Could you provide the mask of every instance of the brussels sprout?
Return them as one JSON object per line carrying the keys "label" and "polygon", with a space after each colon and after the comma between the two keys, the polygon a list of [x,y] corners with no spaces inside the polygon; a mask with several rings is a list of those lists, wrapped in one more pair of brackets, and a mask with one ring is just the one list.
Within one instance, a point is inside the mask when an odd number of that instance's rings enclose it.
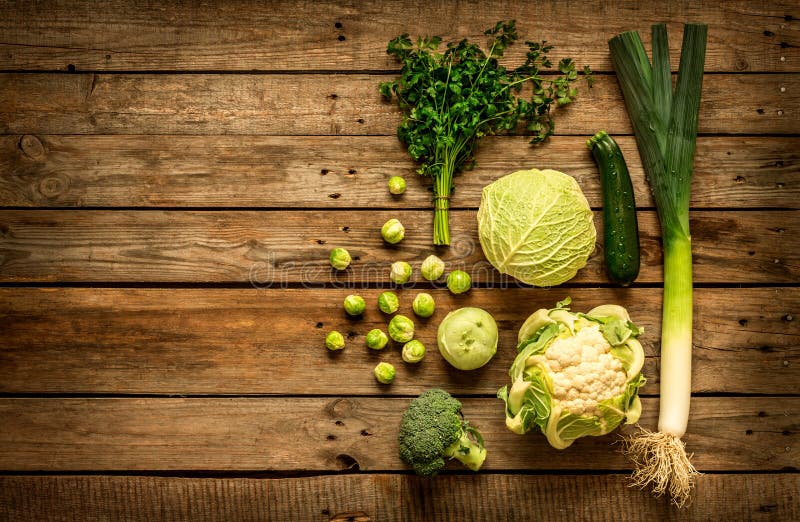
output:
{"label": "brussels sprout", "polygon": [[412,268],[409,263],[402,261],[398,261],[391,264],[390,279],[396,284],[401,285],[408,282],[412,274]]}
{"label": "brussels sprout", "polygon": [[384,384],[388,384],[392,383],[395,377],[396,370],[395,370],[394,366],[389,363],[384,362],[380,362],[374,369],[374,373],[375,377],[380,383]]}
{"label": "brussels sprout", "polygon": [[330,251],[329,259],[331,266],[337,270],[345,270],[349,265],[351,261],[351,257],[349,253],[346,249],[342,248],[335,248]]}
{"label": "brussels sprout", "polygon": [[385,292],[381,293],[378,299],[378,306],[381,311],[387,314],[391,314],[395,312],[399,309],[399,300],[396,294],[390,291]]}
{"label": "brussels sprout", "polygon": [[344,308],[347,313],[352,316],[356,316],[361,315],[365,311],[366,305],[365,301],[361,296],[355,295],[348,295],[344,301]]}
{"label": "brussels sprout", "polygon": [[388,328],[389,336],[394,340],[398,342],[405,343],[413,339],[414,335],[414,322],[406,316],[397,314],[393,317],[389,323]]}
{"label": "brussels sprout", "polygon": [[395,219],[389,219],[382,227],[381,234],[386,243],[395,244],[399,242],[404,238],[405,228],[399,220]]}
{"label": "brussels sprout", "polygon": [[464,370],[471,370],[479,368],[489,362],[496,352],[498,340],[498,329],[496,323],[490,314],[482,309],[471,307],[467,307],[450,312],[441,323],[438,329],[437,340],[439,351],[446,360],[457,369]]}
{"label": "brussels sprout", "polygon": [[345,345],[345,341],[343,336],[340,332],[336,331],[332,331],[326,336],[325,343],[327,348],[332,351],[344,349]]}
{"label": "brussels sprout", "polygon": [[426,279],[432,281],[436,280],[442,276],[445,268],[445,263],[438,257],[434,255],[429,255],[422,263],[420,268],[422,276]]}
{"label": "brussels sprout", "polygon": [[391,194],[396,195],[400,195],[404,193],[406,189],[406,182],[404,178],[400,176],[392,176],[388,181],[388,187]]}
{"label": "brussels sprout", "polygon": [[447,288],[454,294],[460,294],[468,291],[471,287],[471,278],[466,272],[459,270],[454,270],[448,274],[447,281]]}
{"label": "brussels sprout", "polygon": [[427,293],[419,293],[413,301],[412,306],[414,313],[420,317],[427,318],[433,315],[435,308],[435,302],[432,296]]}
{"label": "brussels sprout", "polygon": [[418,340],[412,340],[404,345],[402,351],[402,359],[408,363],[418,363],[424,358],[426,349],[423,343]]}
{"label": "brussels sprout", "polygon": [[378,329],[373,329],[368,332],[366,336],[366,344],[368,348],[375,350],[381,350],[387,345],[388,341],[388,337],[382,330]]}

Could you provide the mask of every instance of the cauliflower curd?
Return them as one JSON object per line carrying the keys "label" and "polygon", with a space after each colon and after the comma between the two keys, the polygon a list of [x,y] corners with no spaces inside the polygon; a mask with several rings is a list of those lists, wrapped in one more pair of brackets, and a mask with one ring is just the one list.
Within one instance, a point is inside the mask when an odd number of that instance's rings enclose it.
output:
{"label": "cauliflower curd", "polygon": [[623,394],[627,378],[621,362],[610,353],[611,346],[602,334],[599,325],[593,324],[577,331],[574,336],[556,339],[546,350],[544,354],[531,356],[527,365],[542,364],[550,371],[553,384],[553,401],[559,403],[562,408],[576,415],[589,415],[600,416],[601,412],[598,407],[599,402]]}
{"label": "cauliflower curd", "polygon": [[642,331],[631,322],[626,309],[616,305],[602,305],[585,314],[569,312],[569,298],[552,309],[539,309],[526,320],[519,332],[518,354],[509,372],[512,384],[499,390],[498,395],[506,404],[506,425],[512,432],[523,434],[538,426],[554,448],[565,449],[579,437],[605,435],[624,422],[633,423],[639,420],[641,405],[637,390],[646,382],[641,374],[644,358],[642,346],[636,338]]}

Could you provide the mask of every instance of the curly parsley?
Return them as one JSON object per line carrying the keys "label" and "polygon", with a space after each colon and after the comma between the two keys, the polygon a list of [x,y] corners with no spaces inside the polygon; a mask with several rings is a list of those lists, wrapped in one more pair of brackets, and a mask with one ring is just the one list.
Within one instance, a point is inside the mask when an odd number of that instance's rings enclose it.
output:
{"label": "curly parsley", "polygon": [[[414,46],[407,33],[389,41],[387,52],[402,63],[400,78],[380,84],[380,93],[388,99],[395,98],[404,116],[398,128],[398,137],[406,145],[412,158],[421,164],[417,173],[432,177],[434,194],[434,245],[448,245],[450,241],[448,218],[449,199],[453,189],[453,174],[474,166],[474,155],[478,138],[514,129],[523,120],[534,144],[542,142],[555,131],[550,107],[567,105],[576,98],[577,90],[574,85],[579,76],[571,59],[562,59],[558,65],[559,74],[542,76],[539,70],[553,67],[548,55],[553,47],[543,42],[526,42],[528,50],[524,64],[510,70],[498,63],[505,50],[518,39],[514,20],[499,23],[483,33],[489,36],[488,52],[465,39],[447,44],[443,52],[439,52],[441,37],[423,37]],[[532,85],[532,93],[529,99],[518,97],[525,83]],[[591,72],[587,66],[582,70],[591,86]]]}

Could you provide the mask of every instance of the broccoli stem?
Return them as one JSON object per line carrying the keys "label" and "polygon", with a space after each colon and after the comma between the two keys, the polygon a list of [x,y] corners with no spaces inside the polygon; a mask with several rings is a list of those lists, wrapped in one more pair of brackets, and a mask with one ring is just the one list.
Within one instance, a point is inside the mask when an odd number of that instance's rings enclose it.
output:
{"label": "broccoli stem", "polygon": [[461,437],[445,450],[444,455],[451,458],[455,458],[462,462],[467,468],[473,471],[478,471],[482,465],[486,457],[487,452],[484,446],[475,441],[470,438],[468,430],[464,430]]}

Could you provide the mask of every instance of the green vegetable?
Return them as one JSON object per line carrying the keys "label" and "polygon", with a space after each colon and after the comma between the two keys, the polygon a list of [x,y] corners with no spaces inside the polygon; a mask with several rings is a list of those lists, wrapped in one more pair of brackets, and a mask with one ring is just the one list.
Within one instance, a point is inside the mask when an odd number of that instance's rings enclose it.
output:
{"label": "green vegetable", "polygon": [[381,228],[381,234],[383,238],[387,243],[394,244],[399,243],[404,238],[405,228],[399,220],[393,218],[387,221]]}
{"label": "green vegetable", "polygon": [[382,330],[378,329],[373,329],[368,332],[365,339],[366,344],[368,348],[375,350],[381,350],[386,346],[388,342],[388,338],[386,334]]}
{"label": "green vegetable", "polygon": [[[395,97],[404,117],[398,128],[398,138],[407,145],[410,156],[421,164],[417,173],[433,178],[434,202],[434,244],[447,246],[450,242],[448,215],[454,174],[473,166],[475,149],[479,138],[515,129],[520,120],[527,121],[527,130],[533,133],[532,142],[541,142],[554,133],[551,105],[567,105],[576,98],[577,90],[573,84],[579,77],[572,59],[562,59],[558,64],[559,74],[543,76],[539,71],[553,66],[548,56],[553,47],[544,43],[526,42],[528,49],[524,63],[513,69],[508,69],[499,62],[506,48],[518,39],[514,20],[498,23],[483,33],[489,37],[487,52],[466,40],[449,44],[440,52],[441,37],[420,38],[415,47],[407,33],[389,41],[387,52],[402,63],[400,78],[380,84],[380,92],[387,98]],[[526,83],[532,87],[530,99],[517,98]],[[587,66],[583,74],[591,74]]]}
{"label": "green vegetable", "polygon": [[422,476],[435,476],[446,466],[445,458],[456,458],[470,470],[478,471],[487,457],[483,439],[479,431],[469,425],[461,415],[462,404],[442,389],[431,389],[424,392],[410,403],[402,417],[398,437],[400,457],[407,464],[412,467],[415,473]]}
{"label": "green vegetable", "polygon": [[640,371],[645,359],[642,345],[635,339],[642,331],[632,323],[626,310],[617,305],[602,305],[585,314],[569,312],[568,298],[552,309],[540,309],[533,313],[521,327],[518,338],[518,353],[509,372],[513,385],[499,389],[498,395],[506,404],[506,425],[513,433],[522,434],[538,427],[555,449],[565,449],[579,437],[605,435],[625,421],[629,424],[637,422],[642,411],[637,389],[646,382]]}
{"label": "green vegetable", "polygon": [[390,291],[386,291],[381,293],[378,299],[378,306],[381,311],[387,314],[391,314],[395,312],[399,309],[399,300],[396,294]]}
{"label": "green vegetable", "polygon": [[402,349],[402,359],[408,363],[418,363],[424,358],[426,349],[423,343],[417,340],[412,340],[405,344]]}
{"label": "green vegetable", "polygon": [[345,345],[345,340],[343,336],[340,332],[336,331],[332,331],[326,335],[325,344],[328,349],[332,351],[344,349]]}
{"label": "green vegetable", "polygon": [[435,302],[432,296],[427,293],[420,293],[413,299],[412,308],[414,313],[420,317],[425,318],[432,316],[435,310]]}
{"label": "green vegetable", "polygon": [[676,504],[683,505],[690,497],[696,471],[686,454],[681,438],[687,429],[691,388],[692,313],[692,259],[689,223],[689,203],[704,67],[707,32],[706,24],[685,24],[676,86],[673,90],[666,25],[660,24],[652,27],[652,66],[637,31],[623,33],[609,40],[612,61],[633,127],[639,152],[660,220],[664,253],[664,279],[660,371],[660,407],[658,432],[643,431],[636,437],[628,438],[628,452],[637,468],[633,476],[634,483],[643,487],[650,485],[657,495],[668,492]]}
{"label": "green vegetable", "polygon": [[429,255],[422,263],[420,269],[422,275],[426,280],[433,281],[441,277],[445,268],[445,263],[438,257],[434,255]]}
{"label": "green vegetable", "polygon": [[498,328],[492,316],[483,309],[471,307],[465,307],[449,313],[439,325],[437,337],[438,348],[441,354],[451,365],[460,370],[471,370],[479,368],[489,362],[496,352],[498,340]]}
{"label": "green vegetable", "polygon": [[346,249],[342,248],[335,248],[330,251],[329,260],[331,266],[337,270],[345,270],[349,265],[351,261],[351,257],[349,253]]}
{"label": "green vegetable", "polygon": [[390,279],[396,284],[401,285],[406,283],[409,281],[412,274],[412,268],[409,263],[402,261],[399,261],[392,263],[390,271]]}
{"label": "green vegetable", "polygon": [[448,274],[447,281],[447,288],[454,294],[460,294],[468,291],[471,287],[471,278],[466,272],[459,270],[454,270]]}
{"label": "green vegetable", "polygon": [[374,369],[374,374],[377,381],[383,384],[388,384],[392,383],[395,377],[396,372],[395,368],[392,364],[384,362],[379,362]]}
{"label": "green vegetable", "polygon": [[639,272],[640,265],[638,225],[632,184],[624,158],[615,140],[604,131],[600,131],[586,142],[599,168],[603,202],[603,215],[605,263],[609,276],[614,282],[627,286],[635,280]]}
{"label": "green vegetable", "polygon": [[595,247],[596,233],[593,222],[593,214],[586,199],[574,178],[558,171],[532,169],[507,175],[484,187],[477,217],[479,240],[486,258],[500,273],[507,274],[525,283],[543,287],[556,286],[569,280],[584,266]]}
{"label": "green vegetable", "polygon": [[361,315],[365,311],[366,305],[365,301],[361,296],[355,295],[348,295],[344,301],[344,308],[347,314],[352,316],[356,316]]}
{"label": "green vegetable", "polygon": [[413,340],[415,327],[413,321],[406,316],[398,314],[393,317],[390,321],[388,327],[389,336],[397,342],[404,343]]}
{"label": "green vegetable", "polygon": [[404,178],[400,176],[392,176],[388,181],[388,187],[391,194],[396,195],[400,195],[404,193],[406,189],[406,182]]}

